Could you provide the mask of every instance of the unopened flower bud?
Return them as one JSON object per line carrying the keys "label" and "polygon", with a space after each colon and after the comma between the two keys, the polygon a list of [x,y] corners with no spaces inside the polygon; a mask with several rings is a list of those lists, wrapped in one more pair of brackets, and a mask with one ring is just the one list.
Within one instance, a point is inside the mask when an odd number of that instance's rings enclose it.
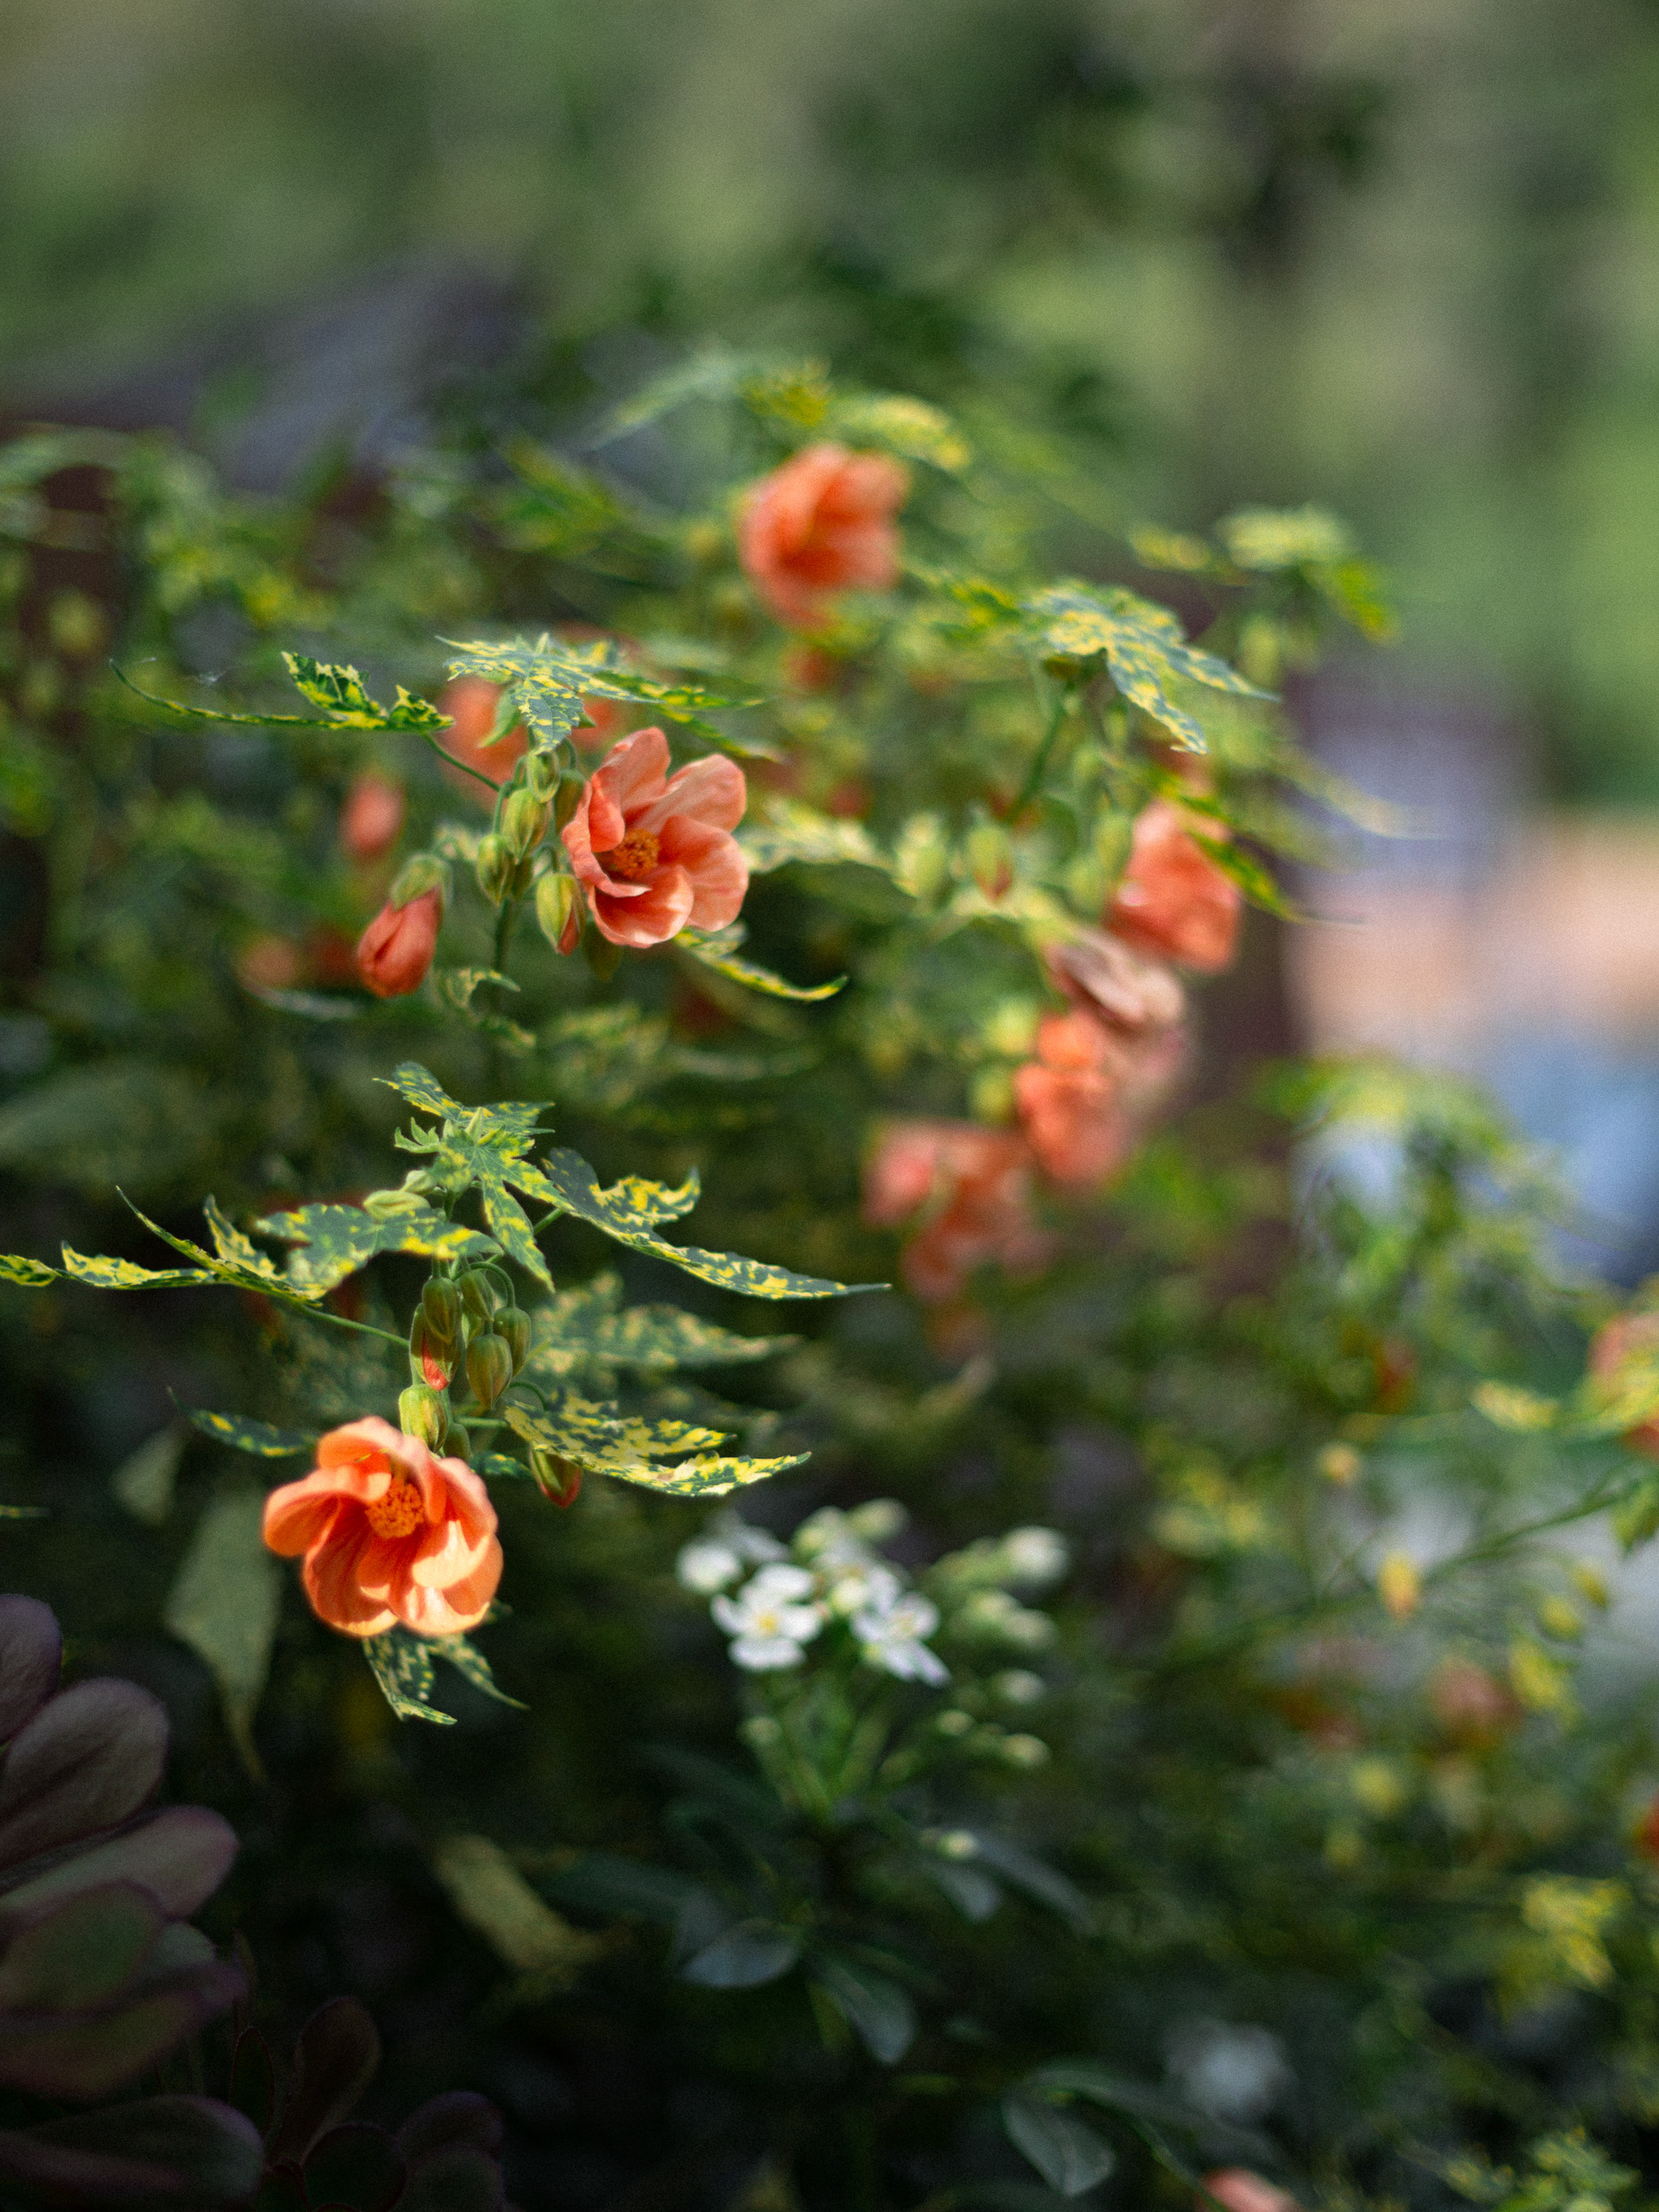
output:
{"label": "unopened flower bud", "polygon": [[470,1463],[472,1448],[470,1433],[462,1423],[451,1418],[446,1440],[446,1455]]}
{"label": "unopened flower bud", "polygon": [[469,1271],[457,1279],[455,1286],[469,1324],[475,1328],[486,1328],[490,1325],[495,1310],[496,1301],[487,1277],[478,1269]]}
{"label": "unopened flower bud", "polygon": [[998,823],[984,819],[971,829],[966,842],[966,856],[974,880],[987,899],[994,902],[1002,899],[1013,881],[1012,847],[1007,830]]}
{"label": "unopened flower bud", "polygon": [[465,1360],[467,1379],[480,1405],[486,1408],[493,1404],[513,1379],[512,1355],[506,1340],[491,1329],[475,1335],[467,1347]]}
{"label": "unopened flower bud", "polygon": [[554,803],[556,828],[562,832],[575,816],[586,787],[586,780],[579,775],[567,773],[560,782]]}
{"label": "unopened flower bud", "polygon": [[511,1355],[514,1377],[521,1371],[529,1355],[532,1339],[532,1325],[530,1316],[516,1306],[507,1306],[496,1314],[494,1324],[495,1332],[507,1343]]}
{"label": "unopened flower bud", "polygon": [[582,1486],[583,1470],[577,1463],[553,1453],[542,1446],[532,1444],[529,1455],[532,1474],[543,1493],[559,1506],[566,1508],[574,1503]]}
{"label": "unopened flower bud", "polygon": [[400,1395],[398,1405],[400,1426],[403,1433],[419,1440],[435,1452],[442,1450],[449,1429],[449,1403],[447,1393],[423,1383],[411,1383]]}
{"label": "unopened flower bud", "polygon": [[422,1292],[422,1310],[426,1323],[433,1334],[447,1344],[453,1344],[460,1333],[463,1311],[461,1297],[453,1282],[440,1277],[427,1281]]}
{"label": "unopened flower bud", "polygon": [[549,804],[536,798],[528,789],[521,787],[509,793],[503,805],[501,818],[501,835],[517,860],[522,860],[540,845],[549,818]]}
{"label": "unopened flower bud", "polygon": [[490,833],[480,839],[475,863],[476,879],[482,893],[493,904],[501,905],[509,895],[517,866],[517,856],[502,836]]}
{"label": "unopened flower bud", "polygon": [[538,750],[526,757],[524,770],[526,787],[537,801],[550,803],[558,789],[561,773],[556,757],[550,753]]}
{"label": "unopened flower bud", "polygon": [[454,1345],[440,1338],[429,1328],[423,1310],[418,1311],[412,1321],[409,1341],[411,1375],[414,1380],[439,1390],[448,1387],[457,1361]]}
{"label": "unopened flower bud", "polygon": [[439,895],[438,912],[441,919],[451,895],[451,877],[448,864],[436,854],[426,852],[411,856],[398,872],[391,887],[389,903],[401,907],[428,892],[434,891]]}
{"label": "unopened flower bud", "polygon": [[542,876],[535,885],[535,911],[538,924],[547,940],[560,955],[573,952],[580,941],[585,920],[584,904],[577,880],[571,875],[561,872],[551,872]]}
{"label": "unopened flower bud", "polygon": [[929,813],[912,817],[902,828],[897,843],[898,881],[924,906],[933,906],[944,896],[951,879],[951,856],[939,818]]}

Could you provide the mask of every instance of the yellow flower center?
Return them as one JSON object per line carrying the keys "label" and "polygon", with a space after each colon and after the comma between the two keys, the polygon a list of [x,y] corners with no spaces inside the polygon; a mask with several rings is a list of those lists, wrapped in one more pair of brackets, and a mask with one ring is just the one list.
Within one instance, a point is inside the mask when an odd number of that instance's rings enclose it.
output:
{"label": "yellow flower center", "polygon": [[626,835],[618,844],[599,856],[610,874],[628,881],[637,881],[645,879],[657,864],[660,849],[658,836],[649,830],[636,829]]}
{"label": "yellow flower center", "polygon": [[389,1540],[404,1537],[413,1532],[425,1520],[425,1504],[419,1486],[405,1479],[396,1479],[384,1495],[365,1506],[365,1514],[371,1528],[377,1536]]}

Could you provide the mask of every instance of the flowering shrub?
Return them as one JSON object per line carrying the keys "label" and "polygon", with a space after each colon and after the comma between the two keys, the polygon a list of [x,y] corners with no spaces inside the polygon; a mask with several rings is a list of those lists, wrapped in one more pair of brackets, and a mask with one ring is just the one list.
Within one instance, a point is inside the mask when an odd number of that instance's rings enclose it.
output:
{"label": "flowering shrub", "polygon": [[[1094,2201],[1326,2205],[1611,2201],[1647,2151],[1659,1751],[1637,1692],[1610,1687],[1616,1560],[1659,1529],[1651,1308],[1567,1277],[1548,1240],[1557,1199],[1538,1164],[1467,1088],[1376,1064],[1228,1071],[1205,1036],[1244,933],[1283,909],[1275,857],[1318,852],[1325,810],[1358,803],[1304,756],[1276,688],[1336,625],[1383,631],[1374,582],[1327,516],[1250,511],[1207,536],[1108,533],[1064,465],[1002,423],[724,353],[669,376],[571,454],[517,434],[410,457],[360,511],[241,503],[169,445],[45,432],[8,449],[0,500],[8,695],[0,805],[37,894],[0,1043],[7,1399],[33,1425],[4,1473],[18,1560],[72,1589],[92,1636],[192,1651],[219,1694],[189,1753],[249,1831],[248,1910],[302,2019],[335,1944],[423,2069],[505,2082],[521,2201],[841,2212]],[[108,672],[77,648],[59,561],[88,546],[125,578]],[[163,1389],[149,1434],[107,1476],[124,1413]]]}

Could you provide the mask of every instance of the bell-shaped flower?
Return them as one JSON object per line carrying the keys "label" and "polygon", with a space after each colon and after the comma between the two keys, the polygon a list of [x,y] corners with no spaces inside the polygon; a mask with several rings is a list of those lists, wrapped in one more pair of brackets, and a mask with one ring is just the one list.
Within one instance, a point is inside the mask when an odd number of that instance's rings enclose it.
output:
{"label": "bell-shaped flower", "polygon": [[746,779],[733,763],[720,755],[704,757],[668,777],[669,749],[663,730],[649,726],[620,741],[590,780],[562,837],[599,931],[610,942],[641,949],[667,941],[689,925],[703,932],[718,929],[736,918],[749,886],[748,863],[731,832],[741,819],[747,802]]}

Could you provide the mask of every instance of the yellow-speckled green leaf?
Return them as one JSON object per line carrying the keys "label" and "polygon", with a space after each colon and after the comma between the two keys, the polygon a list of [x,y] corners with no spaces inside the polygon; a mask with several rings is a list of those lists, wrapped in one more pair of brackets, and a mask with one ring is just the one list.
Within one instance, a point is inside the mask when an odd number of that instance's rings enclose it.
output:
{"label": "yellow-speckled green leaf", "polygon": [[1353,557],[1352,536],[1344,523],[1326,511],[1311,506],[1285,511],[1254,508],[1239,511],[1219,524],[1217,534],[1234,566],[1256,573],[1275,573],[1295,568],[1329,567]]}
{"label": "yellow-speckled green leaf", "polygon": [[431,1259],[472,1262],[495,1257],[496,1248],[489,1238],[414,1201],[408,1210],[386,1216],[372,1216],[359,1208],[322,1203],[263,1218],[257,1225],[261,1233],[300,1248],[290,1254],[283,1286],[311,1299],[332,1288],[380,1254],[396,1252]]}
{"label": "yellow-speckled green leaf", "polygon": [[560,1379],[591,1361],[656,1371],[755,1361],[787,1348],[799,1340],[789,1334],[764,1339],[741,1336],[668,1304],[623,1308],[621,1279],[607,1272],[586,1285],[564,1291],[533,1312],[533,1347],[526,1371],[533,1379]]}
{"label": "yellow-speckled green leaf", "polygon": [[316,1439],[304,1433],[285,1430],[256,1419],[205,1409],[188,1409],[186,1417],[198,1431],[228,1448],[258,1457],[276,1459],[309,1452]]}
{"label": "yellow-speckled green leaf", "polygon": [[479,1006],[474,1002],[477,988],[486,984],[513,993],[520,987],[511,979],[491,970],[472,967],[457,969],[434,969],[430,978],[439,998],[472,1027],[495,1037],[517,1052],[533,1048],[535,1040],[533,1032],[505,1016]]}
{"label": "yellow-speckled green leaf", "polygon": [[471,1643],[466,1635],[457,1635],[432,1640],[433,1648],[461,1674],[472,1686],[494,1700],[518,1710],[527,1709],[524,1703],[503,1691],[494,1678],[488,1662]]}
{"label": "yellow-speckled green leaf", "polygon": [[553,1286],[551,1274],[536,1244],[534,1228],[507,1186],[506,1175],[511,1173],[517,1181],[525,1170],[504,1170],[498,1157],[485,1146],[474,1148],[476,1182],[488,1226],[503,1252],[550,1290]]}
{"label": "yellow-speckled green leaf", "polygon": [[245,1276],[255,1276],[273,1288],[283,1287],[279,1270],[267,1256],[258,1251],[246,1235],[234,1227],[218,1207],[215,1199],[211,1195],[204,1201],[204,1213],[216,1252],[221,1262]]}
{"label": "yellow-speckled green leaf", "polygon": [[970,446],[943,411],[908,395],[870,393],[851,395],[833,401],[826,425],[831,434],[856,446],[873,446],[954,474],[966,466],[972,457]]}
{"label": "yellow-speckled green leaf", "polygon": [[198,1286],[216,1279],[208,1268],[151,1270],[125,1259],[81,1255],[66,1245],[63,1248],[64,1271],[69,1278],[95,1287],[122,1290],[162,1289]]}
{"label": "yellow-speckled green leaf", "polygon": [[389,1078],[377,1079],[396,1090],[411,1103],[429,1113],[458,1121],[465,1118],[467,1110],[445,1093],[434,1076],[419,1063],[405,1062],[398,1064]]}
{"label": "yellow-speckled green leaf", "polygon": [[450,676],[474,676],[512,689],[524,720],[542,745],[550,745],[588,718],[583,699],[592,697],[651,704],[718,741],[721,733],[697,719],[702,712],[757,703],[753,698],[733,698],[687,682],[664,682],[627,668],[617,647],[606,641],[572,646],[545,634],[534,640],[521,637],[504,641],[450,641],[457,657],[449,663]]}
{"label": "yellow-speckled green leaf", "polygon": [[[302,1302],[319,1294],[300,1289],[226,1220],[210,1195],[204,1208],[219,1253],[214,1255],[163,1228],[127,1201],[131,1211],[155,1236],[206,1271],[207,1278],[224,1286]],[[134,1287],[162,1286],[130,1285]]]}
{"label": "yellow-speckled green leaf", "polygon": [[1034,643],[1043,654],[1078,662],[1103,658],[1121,695],[1168,730],[1187,750],[1206,750],[1204,733],[1199,721],[1168,695],[1171,678],[1182,677],[1220,692],[1266,696],[1220,658],[1187,644],[1179,619],[1169,611],[1120,588],[1097,589],[1072,581],[1041,592],[1026,603]]}
{"label": "yellow-speckled green leaf", "polygon": [[663,1206],[685,1195],[633,1178],[602,1190],[594,1169],[574,1151],[555,1148],[541,1169],[515,1169],[513,1181],[531,1196],[592,1224],[619,1242],[666,1261],[703,1281],[749,1295],[768,1298],[811,1298],[843,1295],[885,1286],[840,1284],[827,1279],[799,1275],[764,1262],[670,1244],[654,1233],[654,1222],[666,1217]]}
{"label": "yellow-speckled green leaf", "polygon": [[45,1263],[27,1256],[14,1255],[0,1255],[0,1281],[9,1282],[18,1286],[35,1288],[44,1287],[58,1279],[60,1271]]}
{"label": "yellow-speckled green leaf", "polygon": [[820,1002],[834,995],[846,986],[845,975],[822,985],[809,987],[792,985],[766,968],[741,957],[735,948],[741,941],[741,926],[703,938],[688,930],[681,932],[677,947],[692,959],[740,984],[770,996],[806,1002]]}
{"label": "yellow-speckled green leaf", "polygon": [[454,1725],[454,1717],[435,1709],[430,1701],[436,1675],[432,1656],[435,1643],[419,1638],[399,1625],[381,1635],[364,1640],[364,1654],[390,1708],[401,1718],[418,1718],[440,1725]]}
{"label": "yellow-speckled green leaf", "polygon": [[396,703],[388,710],[369,696],[355,667],[320,663],[304,656],[286,653],[282,656],[297,688],[311,703],[326,710],[319,716],[234,711],[226,708],[195,706],[148,693],[117,667],[114,672],[123,685],[150,704],[190,719],[235,726],[404,731],[425,731],[447,726],[448,718],[437,709],[398,687]]}
{"label": "yellow-speckled green leaf", "polygon": [[[724,1440],[721,1432],[670,1420],[655,1422],[626,1413],[614,1404],[598,1403],[565,1394],[541,1413],[514,1405],[506,1408],[506,1419],[517,1433],[592,1472],[679,1495],[715,1495],[802,1463],[805,1455],[768,1459],[749,1459],[722,1455],[710,1448]],[[660,1464],[676,1451],[687,1456]]]}
{"label": "yellow-speckled green leaf", "polygon": [[894,863],[883,854],[860,822],[821,813],[795,801],[781,800],[771,803],[764,818],[746,824],[737,835],[752,873],[766,873],[790,863],[821,865],[847,864],[863,866],[892,874]]}

